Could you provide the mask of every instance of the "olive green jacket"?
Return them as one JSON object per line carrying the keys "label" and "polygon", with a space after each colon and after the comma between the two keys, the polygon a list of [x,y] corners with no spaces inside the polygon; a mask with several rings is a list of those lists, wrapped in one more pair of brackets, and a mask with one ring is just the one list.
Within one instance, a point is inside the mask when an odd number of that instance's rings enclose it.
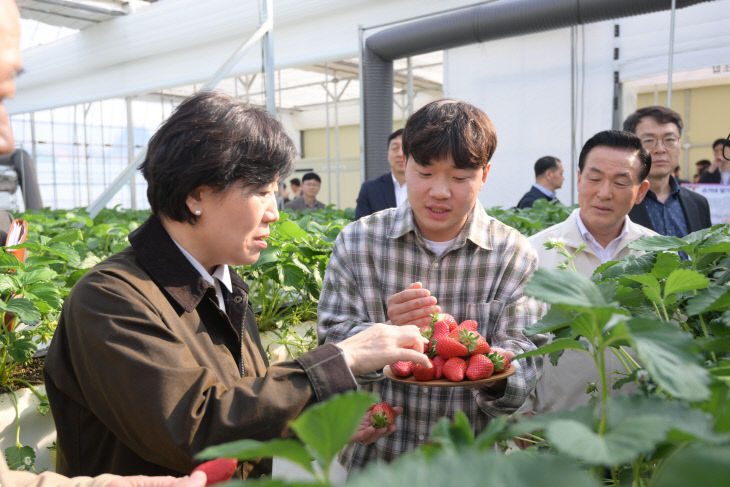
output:
{"label": "olive green jacket", "polygon": [[[232,271],[233,292],[224,291],[228,315],[218,308],[214,288],[206,283],[173,242],[154,215],[129,236],[131,246],[97,265],[79,280],[67,298],[45,364],[46,387],[58,434],[57,472],[68,476],[112,474],[179,475],[189,473],[197,463],[192,456],[206,447],[243,438],[266,440],[287,435],[287,424],[308,405],[357,386],[339,348],[325,345],[294,360],[268,367],[248,297],[248,286]],[[242,477],[270,473],[270,462],[243,464]]]}

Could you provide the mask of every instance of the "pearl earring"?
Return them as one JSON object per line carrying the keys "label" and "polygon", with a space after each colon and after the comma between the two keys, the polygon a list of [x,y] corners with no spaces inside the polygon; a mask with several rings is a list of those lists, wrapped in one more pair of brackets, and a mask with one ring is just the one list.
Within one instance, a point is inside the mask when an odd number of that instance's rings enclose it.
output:
{"label": "pearl earring", "polygon": [[196,216],[200,216],[202,212],[200,209],[196,209],[194,212],[194,213]]}

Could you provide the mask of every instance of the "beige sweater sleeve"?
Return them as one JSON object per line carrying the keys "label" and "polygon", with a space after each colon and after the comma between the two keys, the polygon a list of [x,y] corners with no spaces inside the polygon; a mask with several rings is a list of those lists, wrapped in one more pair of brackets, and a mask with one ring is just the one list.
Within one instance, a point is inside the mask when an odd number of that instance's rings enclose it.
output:
{"label": "beige sweater sleeve", "polygon": [[2,454],[0,454],[0,487],[105,487],[113,480],[119,477],[115,475],[107,474],[92,478],[90,477],[82,477],[68,478],[53,472],[45,472],[41,474],[35,474],[30,472],[14,471],[9,469]]}

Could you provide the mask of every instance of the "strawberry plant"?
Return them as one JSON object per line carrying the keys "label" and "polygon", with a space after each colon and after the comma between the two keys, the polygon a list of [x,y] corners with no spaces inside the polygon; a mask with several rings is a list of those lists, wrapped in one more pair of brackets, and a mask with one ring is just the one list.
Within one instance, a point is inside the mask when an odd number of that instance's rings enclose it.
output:
{"label": "strawberry plant", "polygon": [[526,236],[530,236],[542,230],[565,220],[576,206],[565,206],[556,201],[550,202],[545,199],[540,199],[535,201],[532,207],[523,209],[513,208],[491,207],[486,209],[487,213],[498,220],[516,229]]}

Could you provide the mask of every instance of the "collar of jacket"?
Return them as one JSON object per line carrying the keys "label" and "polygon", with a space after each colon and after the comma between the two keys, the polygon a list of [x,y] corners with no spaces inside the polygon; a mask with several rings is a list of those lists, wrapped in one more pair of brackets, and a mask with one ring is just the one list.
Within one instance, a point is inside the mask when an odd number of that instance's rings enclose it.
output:
{"label": "collar of jacket", "polygon": [[[203,298],[210,286],[180,251],[155,215],[151,215],[142,225],[129,234],[128,238],[139,263],[156,283],[162,288],[188,313],[193,311]],[[238,288],[247,294],[248,287],[242,279],[234,270],[230,269],[231,280],[234,291]]]}

